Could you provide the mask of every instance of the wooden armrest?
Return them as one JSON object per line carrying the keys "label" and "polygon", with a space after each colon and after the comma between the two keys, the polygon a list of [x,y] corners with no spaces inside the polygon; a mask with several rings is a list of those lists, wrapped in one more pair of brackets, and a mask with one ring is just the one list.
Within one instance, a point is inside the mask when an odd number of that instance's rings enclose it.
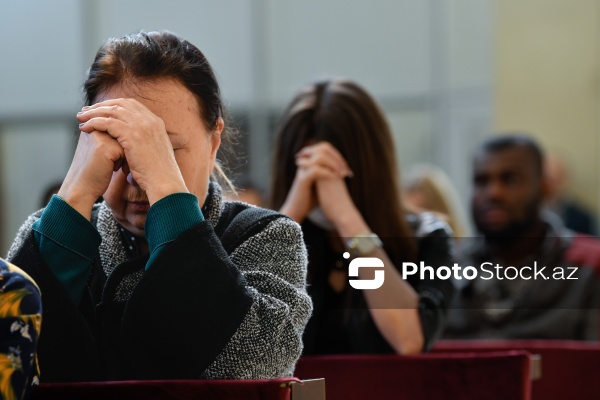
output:
{"label": "wooden armrest", "polygon": [[530,379],[533,381],[541,379],[542,375],[542,358],[540,354],[532,354],[530,358],[531,366],[531,370]]}
{"label": "wooden armrest", "polygon": [[313,379],[303,380],[300,382],[292,381],[288,383],[288,384],[291,389],[291,400],[325,400],[325,378],[320,378],[318,379]]}

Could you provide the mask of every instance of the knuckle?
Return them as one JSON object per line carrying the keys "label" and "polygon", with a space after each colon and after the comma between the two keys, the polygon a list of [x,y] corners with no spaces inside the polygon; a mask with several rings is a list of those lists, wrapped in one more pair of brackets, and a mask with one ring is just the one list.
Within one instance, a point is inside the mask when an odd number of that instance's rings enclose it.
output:
{"label": "knuckle", "polygon": [[166,129],[165,124],[163,119],[155,115],[154,114],[154,119],[157,126],[164,130]]}

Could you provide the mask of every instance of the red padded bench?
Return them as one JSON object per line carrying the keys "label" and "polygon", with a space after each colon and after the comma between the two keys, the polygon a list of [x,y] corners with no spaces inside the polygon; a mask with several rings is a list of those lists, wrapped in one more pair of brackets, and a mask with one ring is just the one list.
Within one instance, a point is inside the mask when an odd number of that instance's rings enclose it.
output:
{"label": "red padded bench", "polygon": [[325,400],[324,380],[301,381],[295,378],[283,378],[268,380],[180,380],[158,381],[128,381],[42,384],[34,393],[31,399],[48,400],[132,400],[136,399],[151,400],[197,400],[201,399],[228,400]]}
{"label": "red padded bench", "polygon": [[438,341],[431,352],[436,353],[460,352],[458,353],[472,352],[479,353],[512,350],[522,350],[541,355],[542,363],[541,379],[534,381],[532,385],[532,398],[538,400],[567,399],[600,399],[600,342],[567,341],[559,340],[450,340],[446,341]]}
{"label": "red padded bench", "polygon": [[318,378],[325,378],[326,386],[327,400],[390,399],[478,399],[530,399],[532,368],[532,355],[525,351],[505,351],[478,354],[472,353],[429,354],[414,356],[384,355],[347,355],[307,356],[300,358],[294,374],[301,379]]}

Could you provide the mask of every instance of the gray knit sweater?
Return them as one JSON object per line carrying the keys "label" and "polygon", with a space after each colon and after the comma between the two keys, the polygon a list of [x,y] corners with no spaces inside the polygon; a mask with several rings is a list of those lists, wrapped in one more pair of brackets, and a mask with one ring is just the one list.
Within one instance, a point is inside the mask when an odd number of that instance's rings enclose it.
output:
{"label": "gray knit sweater", "polygon": [[[245,316],[226,345],[199,378],[214,379],[261,379],[293,375],[295,364],[302,351],[302,334],[312,311],[312,302],[306,291],[307,256],[300,226],[286,216],[272,219],[262,230],[249,237],[226,256],[241,274],[247,290],[251,295],[251,304]],[[99,254],[102,268],[106,276],[110,276],[116,266],[130,259],[131,254],[121,236],[120,228],[106,204],[95,205],[94,214],[98,216],[93,220],[102,238]],[[224,209],[237,204],[223,201],[220,187],[213,182],[203,209],[204,217],[215,228],[223,216]],[[31,249],[31,227],[42,213],[38,212],[28,218],[20,229],[8,255],[9,260],[18,258]],[[137,270],[120,279],[112,300],[127,302],[145,272]],[[48,297],[54,294],[45,293]]]}

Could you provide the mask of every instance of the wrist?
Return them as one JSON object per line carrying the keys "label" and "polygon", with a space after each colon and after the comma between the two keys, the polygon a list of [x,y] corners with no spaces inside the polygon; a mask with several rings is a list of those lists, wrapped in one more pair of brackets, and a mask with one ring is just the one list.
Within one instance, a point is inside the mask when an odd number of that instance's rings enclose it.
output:
{"label": "wrist", "polygon": [[148,196],[148,202],[151,207],[157,202],[165,198],[166,197],[176,193],[189,193],[189,191],[185,185],[182,186],[178,185],[167,185],[169,186],[155,187],[150,191],[146,192]]}
{"label": "wrist", "polygon": [[65,190],[61,187],[57,195],[71,207],[89,221],[91,218],[91,212],[94,204],[99,196],[92,196],[84,192],[82,193],[78,193],[75,191],[69,190]]}
{"label": "wrist", "polygon": [[351,238],[356,236],[360,234],[371,232],[370,228],[364,220],[362,215],[355,209],[351,212],[341,212],[336,220],[331,222],[336,226],[336,229],[340,237]]}
{"label": "wrist", "polygon": [[284,202],[279,211],[281,213],[288,216],[298,223],[301,224],[304,220],[310,211],[315,205],[313,200],[311,198],[311,190],[310,185],[305,182],[295,179],[291,188]]}
{"label": "wrist", "polygon": [[171,183],[173,182],[165,184],[154,184],[146,191],[148,199],[150,206],[164,198],[172,194],[179,193],[190,193],[184,183]]}
{"label": "wrist", "polygon": [[291,218],[296,222],[300,224],[304,221],[306,214],[305,214],[286,204],[284,204],[279,211],[280,213],[285,215]]}

